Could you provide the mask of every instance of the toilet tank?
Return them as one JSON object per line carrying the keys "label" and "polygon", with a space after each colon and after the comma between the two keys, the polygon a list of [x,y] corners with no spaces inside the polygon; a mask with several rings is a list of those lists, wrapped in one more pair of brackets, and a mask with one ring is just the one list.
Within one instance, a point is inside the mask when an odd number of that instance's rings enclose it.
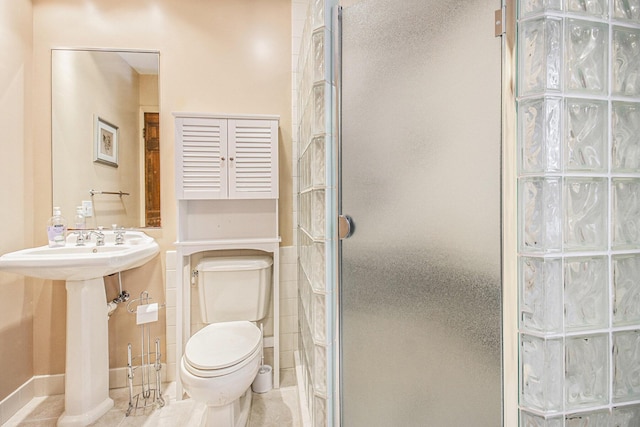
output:
{"label": "toilet tank", "polygon": [[211,323],[242,320],[257,321],[265,317],[267,313],[270,301],[272,281],[272,258],[268,256],[239,256],[235,257],[212,257],[202,258],[197,266],[199,295],[201,316],[204,323]]}

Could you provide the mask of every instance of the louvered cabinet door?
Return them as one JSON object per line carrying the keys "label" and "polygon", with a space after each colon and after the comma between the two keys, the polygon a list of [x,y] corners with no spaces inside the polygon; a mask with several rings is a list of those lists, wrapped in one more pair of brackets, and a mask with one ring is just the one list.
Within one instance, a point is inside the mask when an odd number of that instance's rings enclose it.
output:
{"label": "louvered cabinet door", "polygon": [[261,198],[265,199],[278,198],[278,124],[276,120],[263,120],[235,119],[229,121],[228,128],[229,142],[229,199],[254,199]]}
{"label": "louvered cabinet door", "polygon": [[176,158],[176,173],[179,178],[176,190],[178,199],[223,199],[228,197],[228,183],[227,124],[227,120],[211,118],[197,118],[183,117],[176,120],[176,150],[179,154]]}

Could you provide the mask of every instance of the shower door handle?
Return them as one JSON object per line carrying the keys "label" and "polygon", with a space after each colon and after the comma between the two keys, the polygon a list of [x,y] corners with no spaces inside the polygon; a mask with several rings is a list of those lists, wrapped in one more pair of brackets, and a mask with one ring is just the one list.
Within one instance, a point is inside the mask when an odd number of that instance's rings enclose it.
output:
{"label": "shower door handle", "polygon": [[348,238],[352,236],[355,230],[355,224],[352,218],[348,215],[338,215],[338,229],[339,239],[344,239]]}

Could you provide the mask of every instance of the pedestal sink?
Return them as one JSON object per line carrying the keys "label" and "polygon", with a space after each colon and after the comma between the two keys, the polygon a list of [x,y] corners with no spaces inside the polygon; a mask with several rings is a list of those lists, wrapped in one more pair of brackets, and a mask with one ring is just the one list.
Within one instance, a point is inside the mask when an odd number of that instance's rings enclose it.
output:
{"label": "pedestal sink", "polygon": [[65,397],[65,410],[58,422],[58,426],[85,426],[91,424],[113,407],[113,402],[109,395],[108,328],[107,302],[103,276],[141,266],[153,258],[160,250],[154,239],[139,231],[126,230],[122,239],[117,239],[117,231],[104,231],[104,245],[96,245],[96,237],[80,246],[76,246],[77,235],[69,234],[65,247],[51,248],[45,246],[26,249],[6,254],[0,257],[0,270],[46,279],[66,281],[67,299]]}

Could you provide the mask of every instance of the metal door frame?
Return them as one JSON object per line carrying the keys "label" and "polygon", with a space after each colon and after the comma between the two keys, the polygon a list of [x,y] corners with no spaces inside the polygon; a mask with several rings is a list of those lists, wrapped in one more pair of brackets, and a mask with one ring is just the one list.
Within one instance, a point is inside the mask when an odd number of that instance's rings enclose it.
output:
{"label": "metal door frame", "polygon": [[[334,205],[337,211],[333,215],[332,221],[337,222],[339,216],[342,212],[341,186],[342,178],[341,170],[342,154],[342,125],[341,121],[342,111],[342,6],[338,5],[332,10],[332,39],[334,92],[333,115],[334,151],[333,167],[334,181],[337,187],[334,193]],[[333,326],[334,340],[332,367],[333,384],[334,384],[332,400],[333,414],[327,414],[327,420],[333,420],[333,426],[341,426],[342,379],[341,374],[341,336],[340,332],[342,323],[340,297],[342,271],[341,267],[342,251],[342,244],[340,240],[338,227],[333,227],[334,231],[332,238],[336,243],[336,250],[332,252],[334,256],[334,281],[335,285],[333,298],[334,312]]]}
{"label": "metal door frame", "polygon": [[518,303],[517,284],[517,161],[516,140],[517,136],[516,103],[516,0],[502,0],[504,31],[502,38],[502,207],[502,312],[503,360],[502,365],[503,387],[503,426],[517,426],[519,417],[518,410],[518,320],[517,309]]}

